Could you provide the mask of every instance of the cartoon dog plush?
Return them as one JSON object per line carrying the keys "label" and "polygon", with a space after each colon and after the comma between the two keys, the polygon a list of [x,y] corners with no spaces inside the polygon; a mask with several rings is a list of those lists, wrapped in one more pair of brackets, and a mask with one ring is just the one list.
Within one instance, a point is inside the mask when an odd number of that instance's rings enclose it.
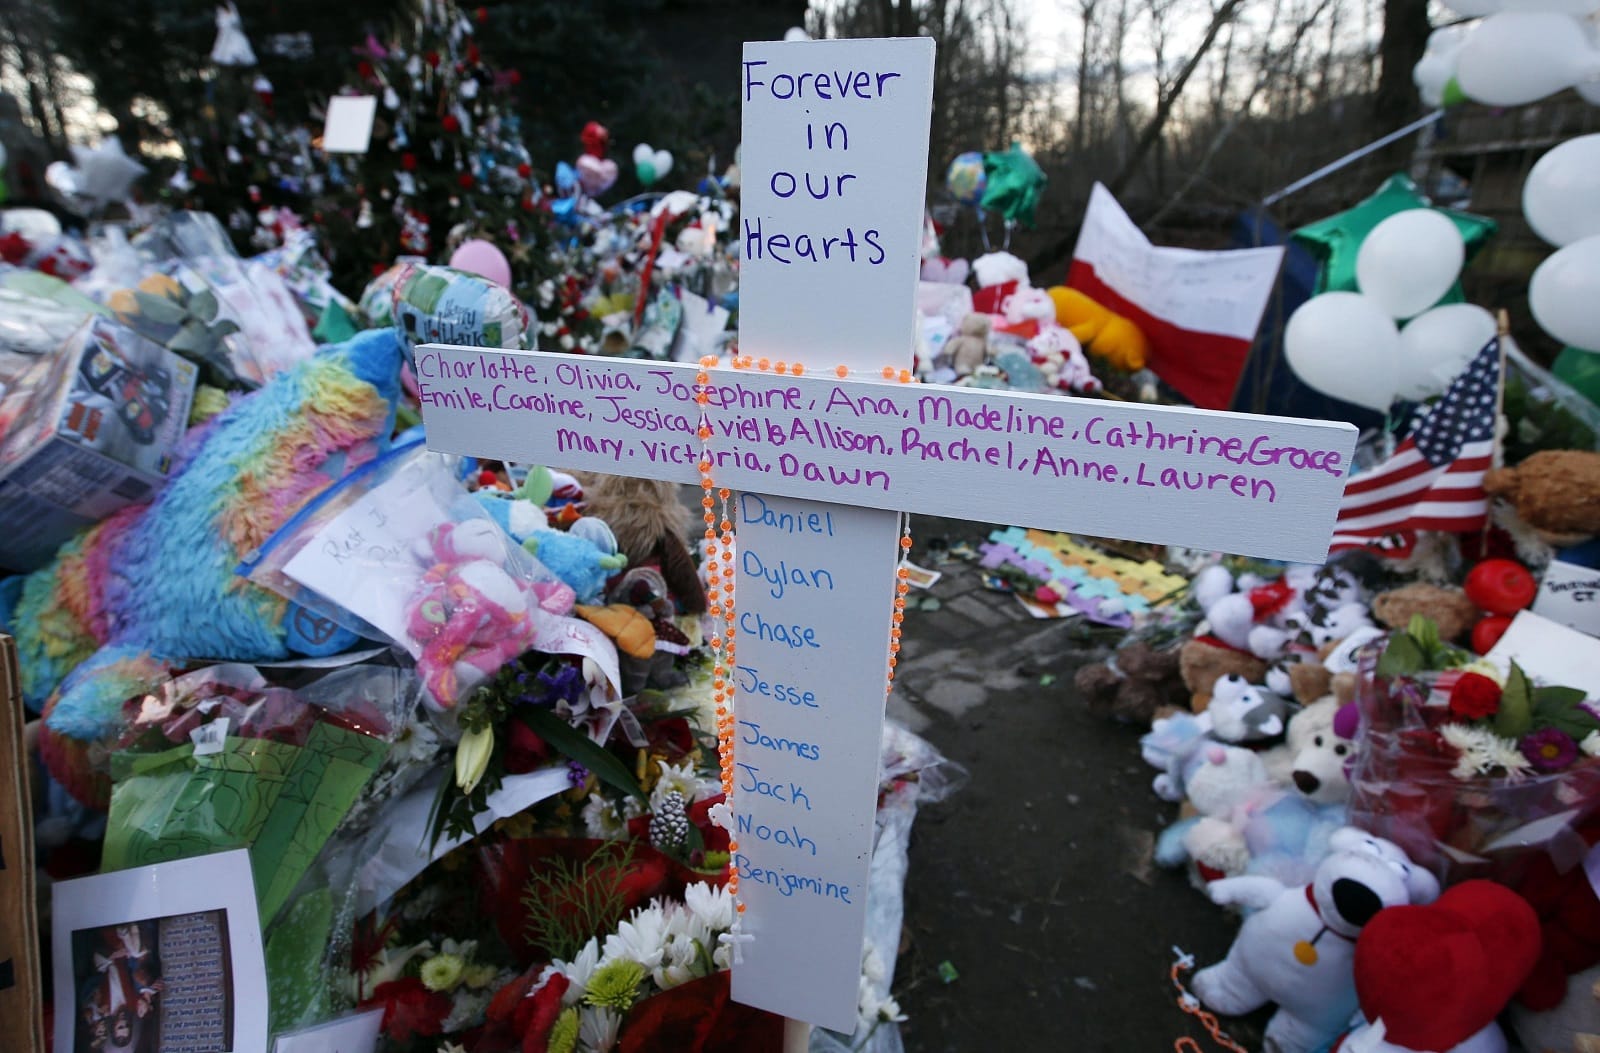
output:
{"label": "cartoon dog plush", "polygon": [[1239,674],[1231,673],[1217,679],[1212,689],[1210,705],[1200,717],[1202,724],[1209,725],[1209,733],[1218,740],[1233,743],[1263,743],[1284,735],[1290,710],[1288,701],[1262,686],[1252,684]]}
{"label": "cartoon dog plush", "polygon": [[1195,974],[1193,991],[1207,1007],[1227,1015],[1246,1014],[1270,1002],[1279,1006],[1267,1027],[1263,1049],[1269,1053],[1308,1053],[1325,1045],[1341,1033],[1358,1007],[1353,968],[1356,940],[1367,923],[1385,907],[1431,903],[1440,893],[1434,875],[1412,864],[1399,846],[1346,826],[1330,838],[1333,851],[1317,869],[1312,883],[1290,889],[1272,878],[1249,876],[1218,880],[1207,887],[1214,902],[1258,909],[1246,919],[1225,960]]}

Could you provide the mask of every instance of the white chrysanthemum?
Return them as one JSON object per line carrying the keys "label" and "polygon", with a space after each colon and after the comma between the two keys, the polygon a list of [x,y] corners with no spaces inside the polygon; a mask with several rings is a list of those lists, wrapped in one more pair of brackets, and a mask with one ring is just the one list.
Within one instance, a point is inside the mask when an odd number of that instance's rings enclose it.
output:
{"label": "white chrysanthemum", "polygon": [[487,1007],[492,997],[493,992],[484,990],[476,991],[463,987],[458,988],[452,999],[452,1008],[443,1024],[443,1032],[448,1033],[457,1033],[483,1024]]}
{"label": "white chrysanthemum", "polygon": [[591,793],[581,813],[586,832],[592,839],[613,840],[621,840],[627,836],[627,821],[603,795],[598,793]]}
{"label": "white chrysanthemum", "polygon": [[622,1015],[609,1008],[584,1006],[580,1012],[579,1039],[581,1049],[595,1053],[608,1053],[616,1043]]}
{"label": "white chrysanthemum", "polygon": [[702,781],[696,773],[691,762],[686,761],[682,766],[663,765],[659,778],[652,790],[650,798],[650,811],[659,812],[667,796],[674,791],[681,793],[686,804],[691,804],[702,796]]}
{"label": "white chrysanthemum", "polygon": [[695,979],[700,975],[698,968],[698,949],[693,939],[677,938],[670,941],[664,949],[661,961],[652,971],[652,977],[658,987],[667,990]]}
{"label": "white chrysanthemum", "polygon": [[575,1005],[582,999],[590,978],[600,963],[600,948],[596,938],[592,937],[570,962],[556,964],[570,984],[562,998],[563,1006]]}
{"label": "white chrysanthemum", "polygon": [[884,965],[875,947],[868,943],[865,947],[863,955],[862,972],[865,979],[876,985],[881,983],[885,978],[886,974]]}
{"label": "white chrysanthemum", "polygon": [[879,1007],[879,1019],[888,1022],[902,1022],[908,1019],[901,1009],[896,999],[891,996],[883,999]]}
{"label": "white chrysanthemum", "polygon": [[616,931],[608,936],[604,942],[601,958],[603,964],[623,957],[636,962],[650,970],[660,964],[666,940],[666,918],[659,905],[653,904],[638,910],[627,920],[620,922]]}
{"label": "white chrysanthemum", "polygon": [[687,911],[714,933],[726,932],[732,925],[735,909],[733,897],[725,887],[704,882],[698,882],[685,887],[684,902]]}
{"label": "white chrysanthemum", "polygon": [[1440,730],[1441,738],[1459,753],[1459,757],[1452,773],[1458,778],[1467,779],[1494,773],[1498,768],[1509,778],[1515,779],[1527,774],[1531,766],[1514,741],[1502,738],[1486,728],[1457,724],[1446,724]]}
{"label": "white chrysanthemum", "polygon": [[1592,731],[1580,741],[1579,746],[1582,752],[1588,756],[1600,756],[1600,731]]}
{"label": "white chrysanthemum", "polygon": [[473,960],[478,946],[478,941],[474,940],[457,941],[451,938],[445,938],[440,944],[440,954],[454,954],[469,962]]}
{"label": "white chrysanthemum", "polygon": [[730,970],[732,966],[732,945],[719,940],[712,954],[712,960],[715,967],[720,971]]}

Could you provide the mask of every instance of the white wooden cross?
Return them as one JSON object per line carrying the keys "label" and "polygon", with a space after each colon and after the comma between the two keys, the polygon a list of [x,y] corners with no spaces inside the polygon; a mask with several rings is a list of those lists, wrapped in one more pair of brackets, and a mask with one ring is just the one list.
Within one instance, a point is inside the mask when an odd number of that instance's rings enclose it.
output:
{"label": "white wooden cross", "polygon": [[[974,389],[903,385],[870,378],[912,364],[932,85],[933,41],[909,39],[746,44],[744,53],[740,308],[740,354],[805,366],[805,375],[713,370],[709,447],[716,483],[738,489],[736,858],[752,941],[732,979],[737,1000],[842,1032],[854,1030],[901,511],[910,511],[1312,562],[1324,560],[1356,433],[1349,425]],[[426,345],[416,359],[429,446],[441,451],[696,483],[701,455],[694,365]],[[841,364],[870,379],[839,379]]]}

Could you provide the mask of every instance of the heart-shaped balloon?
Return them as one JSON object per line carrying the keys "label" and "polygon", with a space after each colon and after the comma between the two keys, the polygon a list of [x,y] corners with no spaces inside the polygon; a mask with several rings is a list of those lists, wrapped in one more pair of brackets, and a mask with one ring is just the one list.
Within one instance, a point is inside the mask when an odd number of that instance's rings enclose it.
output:
{"label": "heart-shaped balloon", "polygon": [[597,157],[591,154],[584,154],[578,158],[576,165],[579,183],[585,193],[592,197],[603,193],[616,183],[618,175],[618,166],[614,160]]}
{"label": "heart-shaped balloon", "polygon": [[1412,1050],[1449,1050],[1486,1027],[1510,1001],[1537,962],[1542,940],[1538,918],[1530,905],[1509,888],[1483,879],[1452,886],[1434,903],[1424,906],[1394,906],[1381,911],[1364,927],[1356,944],[1354,963],[1355,983],[1363,1015],[1370,1021],[1383,1020],[1387,1041]]}

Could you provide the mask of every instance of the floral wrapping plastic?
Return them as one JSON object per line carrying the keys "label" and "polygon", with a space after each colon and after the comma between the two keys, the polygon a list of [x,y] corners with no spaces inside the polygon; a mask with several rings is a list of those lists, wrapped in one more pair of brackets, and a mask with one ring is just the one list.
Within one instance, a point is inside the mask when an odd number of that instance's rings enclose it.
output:
{"label": "floral wrapping plastic", "polygon": [[466,491],[456,473],[456,461],[411,442],[352,474],[303,510],[239,567],[240,573],[359,636],[392,642],[414,657],[430,705],[449,710],[473,688],[534,643],[546,602],[554,609],[570,609],[570,592],[544,565],[514,542]]}
{"label": "floral wrapping plastic", "polygon": [[1375,672],[1382,646],[1370,646],[1362,654],[1357,702],[1362,716],[1361,746],[1352,775],[1351,822],[1401,845],[1414,861],[1434,871],[1446,886],[1470,878],[1502,879],[1520,858],[1534,852],[1548,855],[1561,871],[1580,864],[1589,847],[1578,830],[1600,811],[1600,759],[1585,759],[1563,772],[1515,777],[1479,776],[1464,778],[1457,774],[1458,756],[1438,730],[1450,718],[1438,672],[1384,678]]}

